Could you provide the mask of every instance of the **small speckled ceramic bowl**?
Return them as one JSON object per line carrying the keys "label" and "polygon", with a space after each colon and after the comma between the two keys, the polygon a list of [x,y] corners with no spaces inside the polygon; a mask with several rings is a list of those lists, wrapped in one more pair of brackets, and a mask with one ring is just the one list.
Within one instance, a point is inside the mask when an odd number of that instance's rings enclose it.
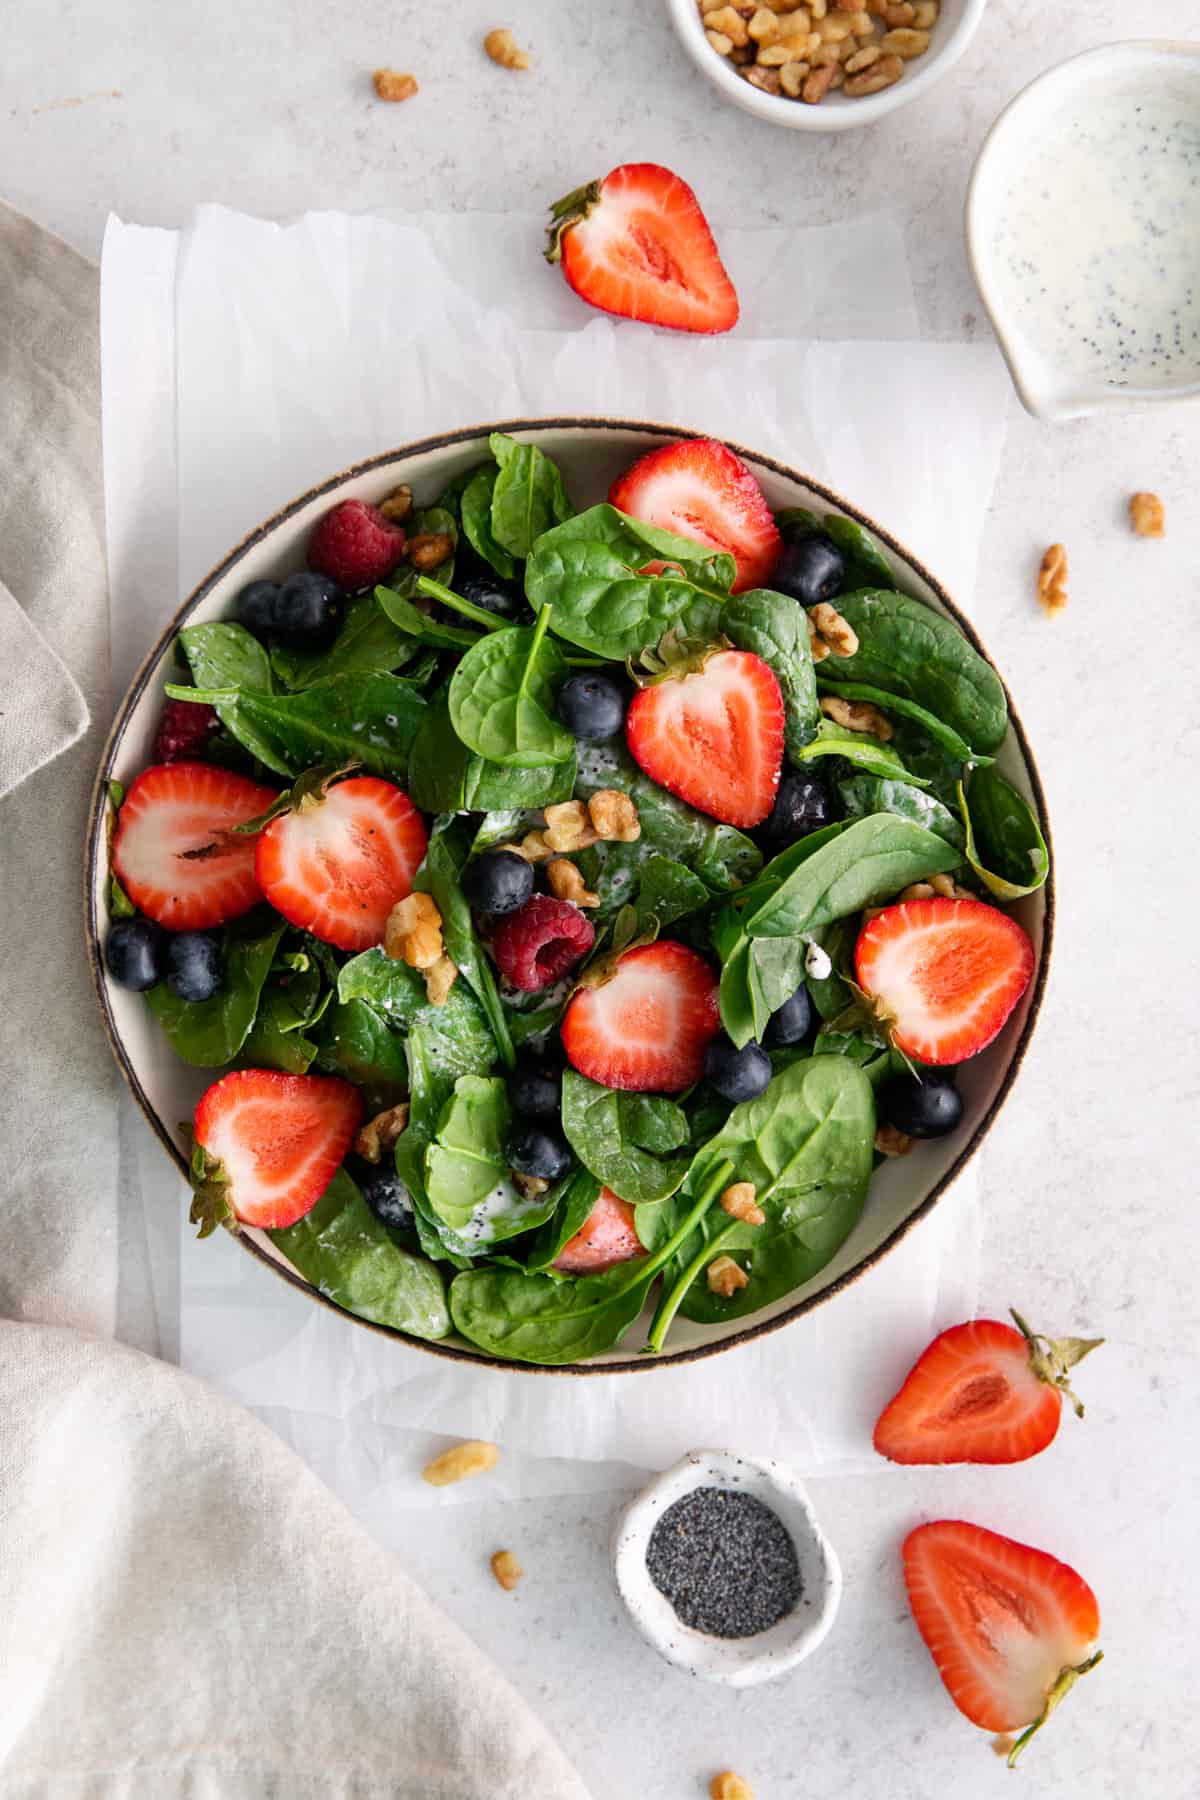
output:
{"label": "small speckled ceramic bowl", "polygon": [[[782,1676],[810,1655],[830,1632],[840,1601],[842,1586],[840,1565],[797,1478],[778,1463],[719,1450],[695,1450],[643,1488],[620,1516],[614,1536],[614,1569],[619,1590],[638,1632],[669,1662],[703,1679],[734,1687],[746,1687]],[[766,1631],[747,1638],[717,1638],[686,1626],[650,1579],[645,1558],[652,1531],[667,1508],[702,1486],[747,1493],[769,1507],[780,1519],[796,1547],[802,1594],[794,1610]]]}

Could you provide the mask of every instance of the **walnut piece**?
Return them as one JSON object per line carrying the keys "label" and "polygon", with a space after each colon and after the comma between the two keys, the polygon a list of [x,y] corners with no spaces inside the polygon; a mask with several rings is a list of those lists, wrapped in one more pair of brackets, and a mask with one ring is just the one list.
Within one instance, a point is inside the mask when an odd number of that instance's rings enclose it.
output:
{"label": "walnut piece", "polygon": [[592,795],[588,803],[588,815],[592,826],[602,841],[633,842],[640,838],[641,828],[635,805],[628,795],[614,789],[601,789]]}
{"label": "walnut piece", "polygon": [[874,1139],[874,1149],[885,1156],[900,1156],[908,1153],[913,1146],[914,1140],[910,1137],[890,1124],[883,1124],[878,1127]]}
{"label": "walnut piece", "polygon": [[1067,582],[1068,569],[1067,554],[1063,545],[1057,543],[1051,545],[1043,555],[1039,570],[1037,586],[1038,598],[1047,612],[1053,615],[1064,609],[1068,603]]}
{"label": "walnut piece", "polygon": [[807,62],[791,60],[785,63],[779,70],[780,84],[782,92],[791,98],[800,98],[804,80],[810,72],[810,66]]}
{"label": "walnut piece", "polygon": [[[801,89],[801,98],[804,103],[817,104],[825,97],[833,83],[836,62],[825,61],[814,67],[806,78]],[[814,53],[814,61],[821,55],[819,51]]]}
{"label": "walnut piece", "polygon": [[874,703],[847,700],[831,695],[823,695],[820,701],[820,707],[823,714],[837,724],[852,731],[874,736],[884,742],[890,741],[893,735],[893,727],[882,711]]}
{"label": "walnut piece", "polygon": [[825,655],[832,654],[839,657],[850,657],[857,653],[860,644],[854,630],[833,605],[822,601],[808,610],[810,633],[810,643],[814,633],[823,647],[821,656],[814,655],[814,661],[823,660]]}
{"label": "walnut piece", "polygon": [[568,853],[589,847],[599,841],[599,834],[592,825],[587,808],[582,801],[572,800],[545,807],[544,841],[552,851]]}
{"label": "walnut piece", "polygon": [[758,90],[777,96],[781,91],[781,86],[779,70],[773,67],[756,65],[743,70],[743,78]]}
{"label": "walnut piece", "polygon": [[537,863],[551,858],[555,853],[546,840],[544,833],[538,829],[527,833],[520,843],[507,844],[502,847],[522,857],[528,862]]}
{"label": "walnut piece", "polygon": [[905,61],[913,59],[925,53],[929,46],[930,41],[929,32],[909,28],[890,29],[882,38],[880,47],[885,56],[897,56]]}
{"label": "walnut piece", "polygon": [[710,1784],[710,1800],[755,1800],[754,1791],[744,1779],[730,1771],[724,1771],[714,1776]]}
{"label": "walnut piece", "polygon": [[732,1184],[720,1196],[720,1206],[731,1216],[748,1225],[757,1226],[765,1223],[765,1215],[756,1203],[756,1189],[752,1183],[744,1181]]}
{"label": "walnut piece", "polygon": [[729,57],[734,47],[731,39],[723,33],[710,30],[706,30],[706,37],[711,47],[720,55],[724,57]]}
{"label": "walnut piece", "polygon": [[411,513],[413,502],[412,488],[407,484],[400,484],[378,506],[383,515],[394,523],[402,522]]}
{"label": "walnut piece", "polygon": [[385,953],[393,960],[403,960],[408,966],[421,970],[430,969],[444,954],[441,914],[434,899],[426,893],[414,893],[399,902],[391,909],[385,926],[384,941]]}
{"label": "walnut piece", "polygon": [[381,100],[389,102],[402,102],[416,95],[420,89],[416,79],[411,73],[402,73],[386,68],[379,68],[374,71],[373,80],[376,93]]}
{"label": "walnut piece", "polygon": [[422,1471],[423,1479],[431,1485],[441,1487],[490,1471],[499,1462],[500,1452],[498,1446],[490,1442],[470,1440],[453,1446],[431,1461]]}
{"label": "walnut piece", "polygon": [[407,551],[408,558],[413,567],[424,573],[438,567],[449,559],[454,549],[454,541],[448,533],[423,533],[414,536],[408,540]]}
{"label": "walnut piece", "polygon": [[720,1255],[708,1266],[706,1278],[709,1291],[718,1296],[727,1298],[740,1289],[748,1285],[749,1277],[729,1255]]}
{"label": "walnut piece", "polygon": [[547,1179],[514,1170],[512,1174],[512,1181],[521,1197],[527,1201],[535,1200],[548,1191],[550,1184]]}
{"label": "walnut piece", "polygon": [[1164,536],[1165,514],[1163,503],[1156,494],[1149,492],[1135,492],[1128,503],[1132,530],[1141,537],[1160,538]]}
{"label": "walnut piece", "polygon": [[847,80],[845,84],[845,91],[849,97],[865,97],[894,85],[901,77],[904,71],[904,62],[896,55],[882,55],[871,66]]}
{"label": "walnut piece", "polygon": [[443,953],[433,964],[424,970],[427,1000],[433,1007],[440,1007],[444,1005],[459,973],[458,968],[449,956]]}
{"label": "walnut piece", "polygon": [[780,26],[778,16],[770,7],[759,7],[750,19],[747,28],[749,37],[759,44],[765,46],[775,43],[780,38]]}
{"label": "walnut piece", "polygon": [[521,1580],[524,1572],[520,1563],[514,1552],[510,1550],[501,1550],[494,1553],[491,1559],[491,1569],[497,1583],[507,1592],[513,1591]]}
{"label": "walnut piece", "polygon": [[733,6],[726,6],[722,9],[706,12],[703,16],[703,24],[707,30],[717,32],[729,38],[731,45],[738,47],[748,44],[749,33],[747,23]]}
{"label": "walnut piece", "polygon": [[488,56],[500,66],[514,70],[527,70],[530,66],[530,58],[527,53],[519,49],[511,31],[505,28],[497,28],[488,32],[483,41],[484,48]]}
{"label": "walnut piece", "polygon": [[360,1129],[353,1142],[354,1151],[372,1165],[379,1164],[384,1152],[392,1149],[407,1127],[409,1108],[408,1102],[401,1102],[379,1113]]}
{"label": "walnut piece", "polygon": [[961,886],[948,874],[938,873],[925,880],[910,884],[899,894],[898,899],[901,903],[935,897],[963,900],[977,898],[970,890]]}
{"label": "walnut piece", "polygon": [[547,882],[551,892],[555,897],[572,903],[583,909],[595,908],[601,904],[599,895],[587,889],[581,872],[575,864],[566,858],[556,858],[548,863],[546,871]]}

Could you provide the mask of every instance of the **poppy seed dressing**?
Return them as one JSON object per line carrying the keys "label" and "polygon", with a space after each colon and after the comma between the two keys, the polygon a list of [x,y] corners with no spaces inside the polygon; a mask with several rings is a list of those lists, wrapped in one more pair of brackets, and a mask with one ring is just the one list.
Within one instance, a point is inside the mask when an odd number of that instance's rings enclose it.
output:
{"label": "poppy seed dressing", "polygon": [[793,1540],[775,1511],[748,1493],[707,1486],[695,1489],[670,1506],[656,1522],[646,1549],[646,1567],[653,1585],[665,1596],[683,1624],[717,1638],[748,1638],[767,1630],[795,1609],[803,1590]]}

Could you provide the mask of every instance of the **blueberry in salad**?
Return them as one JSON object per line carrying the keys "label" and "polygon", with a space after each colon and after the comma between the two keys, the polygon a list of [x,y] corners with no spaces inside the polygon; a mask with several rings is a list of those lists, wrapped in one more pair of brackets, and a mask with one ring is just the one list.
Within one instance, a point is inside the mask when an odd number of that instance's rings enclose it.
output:
{"label": "blueberry in salad", "polygon": [[953,1071],[994,1041],[1033,976],[1034,948],[1010,907],[1046,880],[1049,858],[1037,817],[995,764],[1009,724],[1001,682],[952,622],[897,589],[888,560],[855,521],[792,509],[775,517],[750,470],[724,445],[695,439],[654,449],[581,510],[540,448],[494,433],[487,460],[465,466],[440,494],[340,501],[317,522],[306,572],[244,587],[229,621],[184,626],[156,761],[113,795],[110,977],[144,997],[175,1054],[213,1077],[193,1116],[193,1218],[200,1230],[258,1228],[309,1282],[351,1311],[426,1340],[457,1335],[498,1359],[561,1365],[611,1350],[652,1306],[645,1347],[660,1351],[679,1318],[710,1325],[746,1318],[812,1280],[856,1227],[883,1151],[956,1130],[967,1114]]}

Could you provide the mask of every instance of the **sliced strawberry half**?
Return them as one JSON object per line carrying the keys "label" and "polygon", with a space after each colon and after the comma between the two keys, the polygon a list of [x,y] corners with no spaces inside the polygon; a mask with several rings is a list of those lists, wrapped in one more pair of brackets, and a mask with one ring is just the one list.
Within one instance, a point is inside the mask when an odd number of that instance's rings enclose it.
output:
{"label": "sliced strawberry half", "polygon": [[337,948],[358,952],[382,942],[389,911],[412,892],[413,877],[426,852],[427,835],[421,815],[400,789],[379,777],[363,776],[299,791],[291,809],[271,821],[258,836],[255,868],[264,895],[287,920]]}
{"label": "sliced strawberry half", "polygon": [[552,205],[547,260],[561,263],[566,282],[588,303],[611,314],[678,329],[708,334],[728,331],[738,321],[739,309],[736,292],[722,263],[710,229],[692,189],[670,170],[656,164],[627,164]]}
{"label": "sliced strawberry half", "polygon": [[650,778],[699,810],[728,824],[747,829],[763,822],[771,812],[779,782],[784,746],[784,705],[779,683],[770,667],[753,653],[729,650],[707,655],[702,667],[657,681],[636,693],[626,715],[626,736],[631,755]]}
{"label": "sliced strawberry half", "polygon": [[644,1254],[644,1248],[634,1227],[634,1207],[603,1186],[587,1220],[561,1250],[553,1265],[557,1271],[574,1275],[595,1274]]}
{"label": "sliced strawberry half", "polygon": [[706,1047],[720,1029],[717,980],[708,963],[692,949],[671,940],[664,940],[625,951],[617,960],[613,974],[599,985],[581,987],[567,1007],[560,1030],[565,1052],[574,1069],[604,1086],[632,1091],[677,1092],[701,1078]]}
{"label": "sliced strawberry half", "polygon": [[993,1732],[1023,1731],[1009,1756],[1010,1763],[1078,1678],[1102,1659],[1093,1649],[1100,1627],[1098,1603],[1091,1589],[1073,1569],[1046,1553],[965,1521],[941,1520],[921,1526],[908,1535],[903,1547],[904,1574],[913,1615],[954,1704],[976,1725]]}
{"label": "sliced strawberry half", "polygon": [[289,1226],[307,1214],[321,1197],[347,1153],[364,1111],[360,1091],[336,1077],[284,1074],[273,1071],[247,1070],[228,1074],[207,1090],[195,1110],[194,1129],[197,1154],[192,1161],[197,1188],[191,1216],[204,1235],[230,1217],[243,1224],[271,1229]]}
{"label": "sliced strawberry half", "polygon": [[1084,1410],[1069,1388],[1070,1369],[1104,1340],[1047,1339],[1032,1333],[1014,1311],[1018,1329],[1001,1321],[979,1320],[957,1325],[940,1334],[921,1356],[878,1419],[873,1437],[876,1450],[893,1462],[905,1464],[1016,1463],[1040,1453],[1057,1435],[1065,1393],[1081,1418]]}
{"label": "sliced strawberry half", "polygon": [[263,898],[255,873],[254,839],[234,834],[233,828],[261,814],[276,799],[276,791],[213,765],[185,760],[153,766],[139,774],[131,784],[117,818],[112,851],[113,870],[138,910],[171,931],[206,929],[246,912]]}
{"label": "sliced strawberry half", "polygon": [[983,1050],[999,1033],[1028,986],[1034,967],[1034,950],[1026,931],[1008,915],[979,901],[938,897],[889,905],[860,931],[855,952],[857,983],[876,1002],[881,1017],[890,1024],[895,1045],[924,1064],[955,1065]]}
{"label": "sliced strawberry half", "polygon": [[782,540],[765,497],[748,466],[725,445],[715,440],[681,440],[645,454],[613,483],[608,496],[612,505],[628,515],[734,556],[738,570],[732,591],[736,593],[766,584],[782,549]]}

